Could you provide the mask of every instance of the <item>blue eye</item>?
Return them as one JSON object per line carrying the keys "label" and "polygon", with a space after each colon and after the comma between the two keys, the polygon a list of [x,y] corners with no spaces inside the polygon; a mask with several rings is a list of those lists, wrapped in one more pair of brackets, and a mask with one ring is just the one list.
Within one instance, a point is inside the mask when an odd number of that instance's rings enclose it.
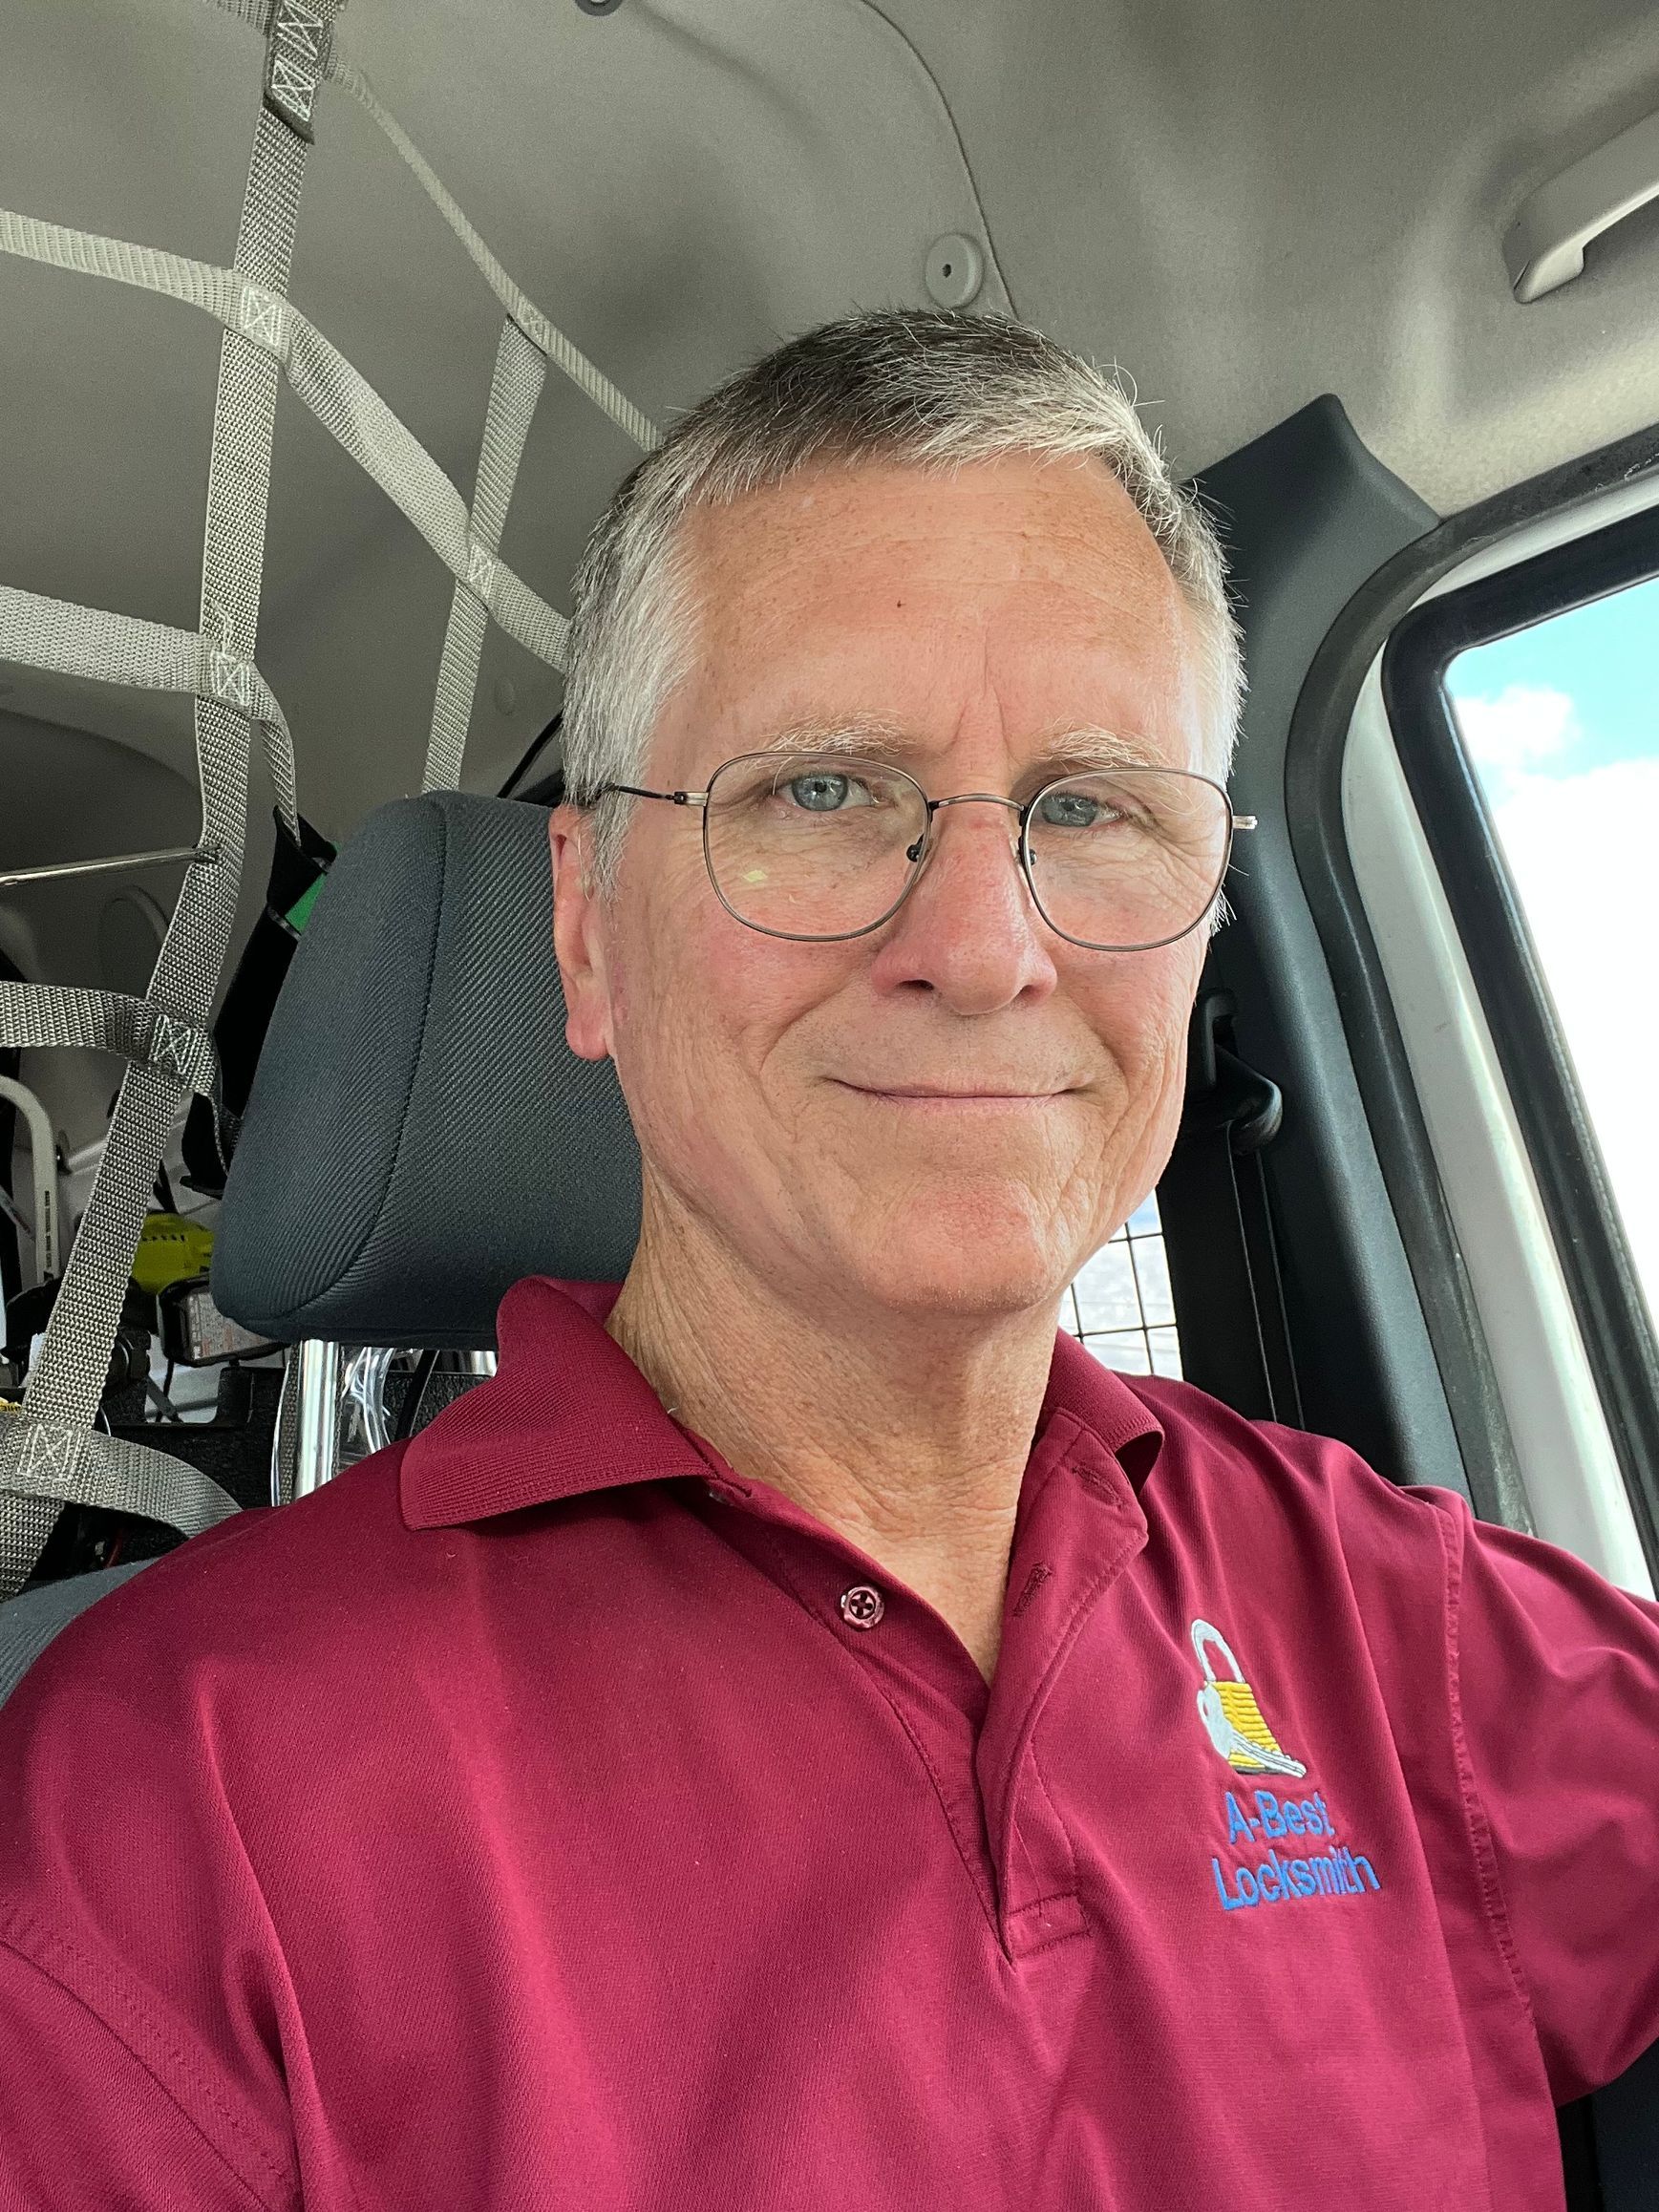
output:
{"label": "blue eye", "polygon": [[1114,813],[1099,800],[1078,790],[1048,793],[1037,809],[1038,818],[1045,825],[1071,828],[1089,828]]}
{"label": "blue eye", "polygon": [[861,788],[845,775],[820,771],[799,776],[782,786],[782,790],[803,810],[823,813],[840,811],[849,803],[857,804]]}

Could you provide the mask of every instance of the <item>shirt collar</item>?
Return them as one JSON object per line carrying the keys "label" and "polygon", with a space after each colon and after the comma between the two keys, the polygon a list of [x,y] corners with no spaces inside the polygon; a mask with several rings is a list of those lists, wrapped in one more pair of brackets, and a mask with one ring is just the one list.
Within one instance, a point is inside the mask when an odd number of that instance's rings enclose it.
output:
{"label": "shirt collar", "polygon": [[710,1473],[709,1463],[663,1408],[648,1381],[602,1325],[619,1287],[531,1277],[510,1288],[498,1312],[499,1367],[496,1378],[468,1392],[415,1437],[404,1453],[399,1473],[403,1518],[412,1528],[448,1526],[640,1481]]}
{"label": "shirt collar", "polygon": [[1056,1414],[1068,1414],[1090,1433],[1105,1454],[1117,1460],[1136,1493],[1139,1494],[1160,1453],[1165,1435],[1159,1418],[1126,1377],[1107,1368],[1072,1336],[1060,1331],[1056,1336],[1048,1387],[1037,1431],[1039,1440]]}
{"label": "shirt collar", "polygon": [[[404,1451],[398,1474],[403,1519],[413,1529],[450,1526],[636,1482],[725,1474],[666,1412],[646,1378],[603,1327],[618,1287],[530,1277],[508,1291],[498,1315],[499,1369],[494,1380],[471,1390],[416,1436]],[[1058,1336],[1038,1436],[1057,1413],[1071,1415],[1118,1462],[1138,1492],[1158,1455],[1163,1434],[1156,1417],[1122,1377],[1099,1365],[1074,1339]]]}

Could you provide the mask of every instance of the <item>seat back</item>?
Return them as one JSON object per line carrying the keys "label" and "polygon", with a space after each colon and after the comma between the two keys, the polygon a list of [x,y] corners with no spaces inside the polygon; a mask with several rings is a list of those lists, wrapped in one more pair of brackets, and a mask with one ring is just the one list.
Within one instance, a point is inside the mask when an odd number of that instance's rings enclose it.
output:
{"label": "seat back", "polygon": [[0,1705],[5,1703],[39,1654],[73,1619],[152,1563],[138,1561],[63,1578],[22,1592],[0,1607]]}

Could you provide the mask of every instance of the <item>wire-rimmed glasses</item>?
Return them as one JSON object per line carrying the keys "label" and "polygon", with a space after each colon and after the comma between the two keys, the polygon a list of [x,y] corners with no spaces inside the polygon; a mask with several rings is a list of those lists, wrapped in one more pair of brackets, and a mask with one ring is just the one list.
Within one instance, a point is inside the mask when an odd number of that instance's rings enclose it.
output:
{"label": "wire-rimmed glasses", "polygon": [[1105,767],[1054,778],[1024,802],[985,792],[932,798],[907,771],[859,754],[775,752],[742,755],[720,764],[701,792],[608,784],[600,791],[701,808],[706,866],[715,894],[734,919],[758,932],[794,941],[831,942],[867,935],[888,921],[912,890],[927,861],[939,809],[964,803],[998,804],[1018,816],[1017,857],[1034,904],[1048,925],[1073,945],[1107,952],[1153,949],[1184,937],[1210,913],[1226,871],[1234,831],[1255,827],[1255,818],[1236,816],[1223,786],[1196,773],[1151,765]]}

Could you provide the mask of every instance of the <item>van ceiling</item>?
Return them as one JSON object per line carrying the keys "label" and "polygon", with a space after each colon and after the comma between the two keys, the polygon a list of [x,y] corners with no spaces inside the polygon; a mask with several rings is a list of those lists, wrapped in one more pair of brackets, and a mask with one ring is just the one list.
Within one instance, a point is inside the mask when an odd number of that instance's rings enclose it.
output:
{"label": "van ceiling", "polygon": [[[990,248],[981,296],[1131,372],[1181,472],[1205,465],[1325,390],[1338,393],[1369,445],[1442,511],[1659,418],[1659,204],[1611,233],[1574,284],[1526,308],[1511,299],[1499,242],[1531,188],[1659,104],[1659,11],[1630,0],[627,0],[601,18],[565,0],[349,0],[339,38],[521,286],[637,401],[662,422],[770,340],[852,306],[925,300],[924,257],[941,232],[970,231]],[[0,259],[0,581],[194,627],[218,329],[178,304]],[[229,262],[260,76],[258,35],[199,0],[0,0],[0,202],[30,215]],[[409,527],[286,393],[279,420],[261,665],[289,713],[307,813],[336,837],[374,802],[417,784],[451,580]],[[293,295],[470,494],[500,309],[368,116],[334,88],[324,93],[300,222]],[[583,534],[633,454],[620,434],[555,375],[541,405],[503,551],[558,606]],[[187,713],[0,670],[0,763],[44,723],[95,728],[192,782]],[[492,789],[557,703],[557,678],[492,630],[465,781]],[[80,776],[27,821],[0,803],[0,865],[130,846]]]}

